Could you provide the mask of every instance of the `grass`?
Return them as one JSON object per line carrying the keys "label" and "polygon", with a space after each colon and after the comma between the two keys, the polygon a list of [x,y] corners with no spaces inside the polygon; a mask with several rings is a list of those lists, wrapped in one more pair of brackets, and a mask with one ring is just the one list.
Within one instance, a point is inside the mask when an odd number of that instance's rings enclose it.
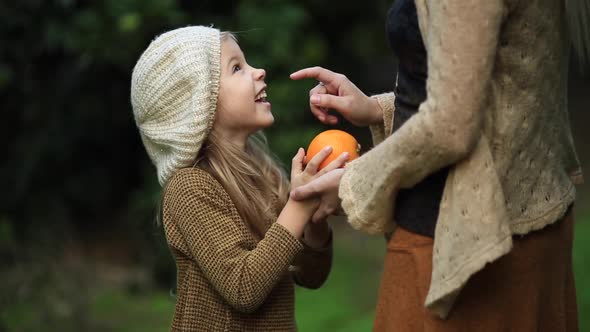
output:
{"label": "grass", "polygon": [[371,331],[375,304],[381,271],[381,261],[384,251],[384,238],[362,238],[357,235],[335,231],[333,266],[332,272],[323,287],[318,290],[297,289],[296,300],[296,317],[299,329],[303,331]]}
{"label": "grass", "polygon": [[[374,309],[381,270],[381,263],[384,247],[384,240],[379,237],[369,237],[347,230],[346,226],[335,231],[335,248],[332,274],[320,290],[297,289],[296,306],[296,315],[299,331],[339,331],[344,332],[371,331],[374,314]],[[91,332],[97,331],[114,332],[135,332],[168,331],[174,308],[173,299],[167,291],[161,290],[146,294],[133,294],[112,290],[103,290],[93,299],[87,313],[92,326],[83,330]],[[580,327],[580,331],[590,331],[590,316],[582,314],[590,312],[590,242],[586,241],[590,236],[590,217],[587,213],[585,218],[578,218],[575,231],[574,252],[574,265],[577,287]],[[12,307],[0,314],[1,321],[5,322],[6,331],[32,331],[30,322],[33,315],[29,307],[21,305]]]}
{"label": "grass", "polygon": [[174,299],[170,294],[162,291],[151,294],[143,295],[127,295],[120,292],[108,291],[101,294],[95,300],[92,307],[90,320],[97,331],[114,332],[128,332],[169,331],[171,320],[174,309]]}

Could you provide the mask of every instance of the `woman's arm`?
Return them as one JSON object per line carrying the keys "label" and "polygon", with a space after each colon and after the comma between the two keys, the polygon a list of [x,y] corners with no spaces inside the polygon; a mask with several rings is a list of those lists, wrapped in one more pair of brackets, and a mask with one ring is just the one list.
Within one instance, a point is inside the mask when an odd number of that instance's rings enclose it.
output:
{"label": "woman's arm", "polygon": [[408,120],[403,126],[384,141],[366,154],[348,164],[339,189],[342,205],[352,225],[373,234],[391,230],[392,198],[399,188],[411,187],[428,175],[443,167],[456,162],[470,153],[480,137],[482,122],[487,100],[491,92],[490,85],[503,11],[503,2],[499,0],[427,0],[429,18],[425,41],[428,54],[427,98],[419,108],[419,112]]}

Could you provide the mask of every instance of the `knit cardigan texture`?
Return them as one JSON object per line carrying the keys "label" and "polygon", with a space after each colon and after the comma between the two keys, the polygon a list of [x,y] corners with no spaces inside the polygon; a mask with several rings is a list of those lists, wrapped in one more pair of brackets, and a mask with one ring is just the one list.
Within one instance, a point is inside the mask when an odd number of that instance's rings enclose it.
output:
{"label": "knit cardigan texture", "polygon": [[574,147],[567,111],[567,76],[570,44],[566,26],[564,0],[416,0],[419,23],[428,58],[427,99],[419,106],[419,112],[391,135],[391,127],[394,120],[394,96],[392,92],[375,96],[384,111],[384,124],[371,127],[375,147],[359,158],[349,163],[340,183],[339,194],[350,224],[355,228],[374,234],[393,232],[396,223],[392,218],[394,197],[399,189],[411,187],[426,176],[447,165],[452,165],[445,185],[435,232],[431,282],[425,303],[426,307],[441,318],[447,317],[459,292],[474,273],[511,250],[512,236],[540,229],[562,217],[575,198],[574,184],[582,182],[581,170]]}
{"label": "knit cardigan texture", "polygon": [[312,249],[294,237],[274,219],[268,221],[269,228],[261,240],[257,240],[250,228],[241,218],[229,195],[215,178],[207,172],[198,168],[185,168],[176,172],[166,186],[163,204],[163,222],[167,241],[177,264],[177,298],[171,331],[296,331],[294,312],[294,283],[307,288],[319,288],[326,279],[331,269],[332,245],[331,237],[327,246],[319,249]]}

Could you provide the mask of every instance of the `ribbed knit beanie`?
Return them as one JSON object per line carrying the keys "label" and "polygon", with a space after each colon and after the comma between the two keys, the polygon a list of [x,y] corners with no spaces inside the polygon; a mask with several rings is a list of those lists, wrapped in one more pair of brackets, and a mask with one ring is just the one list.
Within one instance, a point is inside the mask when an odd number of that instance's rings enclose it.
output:
{"label": "ribbed knit beanie", "polygon": [[140,57],[132,73],[131,92],[131,100],[134,116],[142,141],[149,156],[157,169],[159,183],[163,186],[176,171],[193,164],[203,143],[210,131],[214,120],[219,87],[221,50],[220,45],[220,31],[214,28],[199,26],[191,26],[177,29],[167,32],[154,39]]}

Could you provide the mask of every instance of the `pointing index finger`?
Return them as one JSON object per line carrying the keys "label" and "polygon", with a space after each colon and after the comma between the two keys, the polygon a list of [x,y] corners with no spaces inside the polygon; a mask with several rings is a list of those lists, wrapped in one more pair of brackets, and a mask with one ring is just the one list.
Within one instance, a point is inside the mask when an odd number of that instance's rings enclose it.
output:
{"label": "pointing index finger", "polygon": [[294,80],[299,80],[309,78],[313,78],[319,81],[324,83],[326,85],[330,85],[336,80],[337,74],[329,70],[318,66],[319,67],[310,67],[299,70],[291,74],[290,78]]}

